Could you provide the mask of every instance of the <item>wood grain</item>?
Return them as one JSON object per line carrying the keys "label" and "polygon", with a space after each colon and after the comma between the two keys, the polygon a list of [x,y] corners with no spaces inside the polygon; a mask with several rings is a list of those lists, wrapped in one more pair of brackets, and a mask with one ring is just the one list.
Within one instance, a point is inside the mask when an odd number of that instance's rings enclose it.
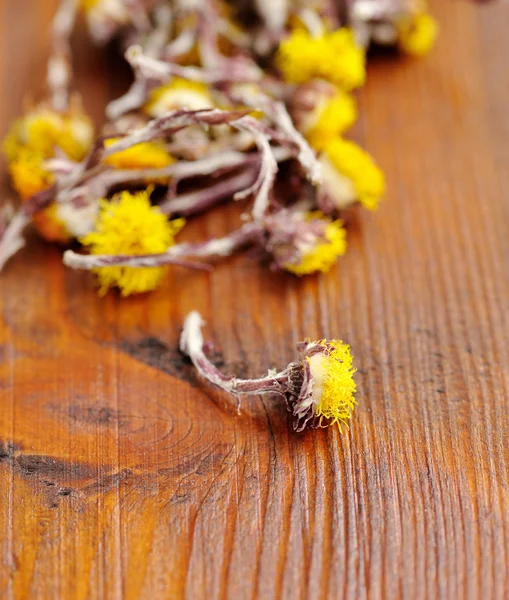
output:
{"label": "wood grain", "polygon": [[[161,290],[145,297],[123,300],[113,294],[98,299],[91,277],[62,268],[59,249],[34,238],[0,277],[0,597],[8,599],[319,598],[487,599],[509,597],[509,514],[509,142],[508,5],[473,6],[465,2],[434,2],[433,7],[443,27],[436,51],[422,62],[386,56],[374,58],[360,101],[362,118],[354,133],[379,160],[389,180],[389,198],[375,215],[357,213],[350,223],[350,251],[330,275],[302,280],[269,273],[248,256],[232,259],[209,274],[173,270]],[[199,309],[208,321],[207,334],[217,343],[217,361],[228,371],[254,376],[293,359],[295,342],[307,336],[339,336],[351,343],[356,358],[359,407],[350,431],[342,437],[335,430],[293,434],[284,408],[269,398],[246,399],[239,417],[230,401],[203,386],[176,350],[180,324],[189,309]],[[48,47],[48,24],[56,1],[0,0],[0,125],[3,133],[28,90],[40,90]],[[107,76],[109,60],[78,42],[77,81],[96,120],[120,83]],[[186,236],[196,239],[227,232],[239,217],[240,207],[228,206],[190,224]]]}

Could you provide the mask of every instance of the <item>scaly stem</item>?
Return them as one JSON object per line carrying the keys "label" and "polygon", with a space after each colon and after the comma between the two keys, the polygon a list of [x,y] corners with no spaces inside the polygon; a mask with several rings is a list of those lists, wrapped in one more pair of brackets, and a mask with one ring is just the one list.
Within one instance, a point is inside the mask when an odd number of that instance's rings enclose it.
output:
{"label": "scaly stem", "polygon": [[183,266],[189,266],[195,264],[183,262],[189,257],[202,258],[212,258],[232,255],[238,249],[256,241],[263,234],[264,228],[258,223],[249,222],[245,224],[238,229],[223,237],[199,243],[183,243],[170,247],[165,253],[148,255],[82,255],[69,250],[64,253],[63,260],[64,264],[72,268],[89,270],[95,268],[116,266],[131,267],[153,267],[171,264],[179,264]]}
{"label": "scaly stem", "polygon": [[0,238],[0,271],[9,258],[13,256],[17,251],[23,247],[25,242],[22,234],[25,228],[30,222],[34,214],[35,214],[50,204],[56,193],[56,186],[51,187],[38,193],[27,199],[4,230]]}
{"label": "scaly stem", "polygon": [[58,111],[63,111],[67,108],[69,97],[69,87],[72,74],[71,58],[70,37],[74,28],[78,6],[77,0],[62,0],[58,10],[54,18],[52,27],[53,39],[53,51],[48,61],[47,70],[47,83],[51,98],[53,108]]}
{"label": "scaly stem", "polygon": [[199,373],[211,383],[236,396],[243,394],[283,393],[287,390],[288,376],[288,369],[274,375],[270,374],[263,378],[243,380],[223,375],[209,360],[204,353],[204,342],[201,328],[204,323],[198,311],[192,311],[185,320],[180,340],[180,348],[182,352],[189,356]]}
{"label": "scaly stem", "polygon": [[170,214],[178,214],[182,216],[188,216],[196,214],[210,208],[226,198],[230,197],[252,185],[256,180],[256,174],[251,168],[232,177],[202,189],[196,191],[170,198],[162,203],[159,207],[163,213]]}

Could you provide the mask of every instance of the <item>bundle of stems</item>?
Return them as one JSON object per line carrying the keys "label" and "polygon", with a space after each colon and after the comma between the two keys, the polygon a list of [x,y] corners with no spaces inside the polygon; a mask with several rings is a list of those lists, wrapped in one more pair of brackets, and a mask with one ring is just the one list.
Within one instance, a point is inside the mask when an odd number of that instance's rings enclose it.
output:
{"label": "bundle of stems", "polygon": [[[217,260],[250,246],[259,247],[273,269],[283,269],[300,276],[328,270],[346,250],[346,234],[341,217],[344,210],[355,203],[374,210],[385,191],[384,175],[371,157],[345,135],[357,118],[354,91],[365,83],[366,48],[371,42],[390,43],[411,54],[425,54],[432,46],[438,27],[420,0],[319,2],[312,5],[296,0],[226,2],[222,0],[63,0],[53,22],[53,50],[47,65],[47,97],[14,122],[4,142],[12,184],[22,201],[19,211],[0,225],[0,268],[24,245],[24,228],[32,222],[44,238],[65,245],[77,240],[84,251],[67,250],[62,257],[66,266],[94,271],[102,294],[114,286],[124,295],[149,291],[158,286],[169,264],[207,268],[209,259]],[[80,15],[85,17],[91,43],[102,44],[114,40],[132,69],[133,82],[123,95],[108,104],[101,129],[98,133],[73,90],[71,36]],[[205,213],[220,202],[243,201],[245,221],[223,238],[176,244],[175,237],[188,219]],[[275,193],[275,182],[291,177],[288,194]]]}

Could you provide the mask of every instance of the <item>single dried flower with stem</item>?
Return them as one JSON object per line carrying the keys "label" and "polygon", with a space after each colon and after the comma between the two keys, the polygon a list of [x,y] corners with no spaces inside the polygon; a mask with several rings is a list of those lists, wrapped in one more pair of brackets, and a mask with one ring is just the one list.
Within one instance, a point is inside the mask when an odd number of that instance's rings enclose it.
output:
{"label": "single dried flower with stem", "polygon": [[264,377],[253,379],[241,379],[223,374],[210,362],[205,353],[205,346],[201,328],[204,323],[199,313],[193,310],[186,318],[180,340],[180,350],[189,357],[200,374],[211,383],[236,397],[240,411],[240,395],[275,394],[283,397],[293,417],[293,427],[298,433],[307,427],[314,428],[337,425],[341,432],[348,423],[356,404],[355,397],[356,386],[353,376],[355,371],[349,346],[338,340],[305,341],[297,345],[301,357],[279,372],[271,371]]}

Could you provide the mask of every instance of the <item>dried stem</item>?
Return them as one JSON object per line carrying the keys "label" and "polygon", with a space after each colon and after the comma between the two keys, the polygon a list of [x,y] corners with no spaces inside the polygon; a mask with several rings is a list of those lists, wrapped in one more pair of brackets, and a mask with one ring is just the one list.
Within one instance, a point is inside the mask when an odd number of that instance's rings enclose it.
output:
{"label": "dried stem", "polygon": [[263,378],[242,380],[224,375],[209,361],[204,352],[204,342],[201,328],[204,322],[198,312],[192,311],[185,320],[180,340],[180,350],[189,357],[200,374],[211,383],[236,396],[238,400],[238,406],[240,410],[240,401],[237,397],[242,394],[258,394],[275,393],[284,394],[287,389],[288,379],[288,368],[278,374],[270,374]]}
{"label": "dried stem", "polygon": [[56,189],[54,186],[37,193],[26,201],[14,216],[3,232],[0,238],[0,271],[9,259],[20,249],[24,246],[25,242],[22,233],[31,220],[34,214],[35,214],[50,204],[55,194]]}
{"label": "dried stem", "polygon": [[47,72],[47,83],[51,98],[52,104],[55,110],[62,111],[67,108],[69,97],[69,89],[72,73],[70,39],[74,26],[76,18],[78,0],[62,0],[53,22],[53,49],[52,54],[48,61]]}
{"label": "dried stem", "polygon": [[251,168],[232,177],[219,182],[213,185],[189,193],[171,197],[160,205],[160,209],[167,214],[178,214],[182,216],[190,216],[201,212],[212,207],[221,201],[233,196],[241,190],[251,187],[257,178],[255,173]]}
{"label": "dried stem", "polygon": [[246,246],[258,240],[265,230],[260,224],[251,222],[245,224],[240,228],[221,238],[199,243],[183,243],[170,247],[165,253],[146,255],[82,255],[69,250],[64,253],[63,261],[65,265],[75,269],[82,269],[89,270],[97,268],[114,266],[131,267],[156,267],[171,264],[180,264],[188,267],[191,263],[182,262],[189,257],[210,259],[210,258],[230,256],[242,247]]}

